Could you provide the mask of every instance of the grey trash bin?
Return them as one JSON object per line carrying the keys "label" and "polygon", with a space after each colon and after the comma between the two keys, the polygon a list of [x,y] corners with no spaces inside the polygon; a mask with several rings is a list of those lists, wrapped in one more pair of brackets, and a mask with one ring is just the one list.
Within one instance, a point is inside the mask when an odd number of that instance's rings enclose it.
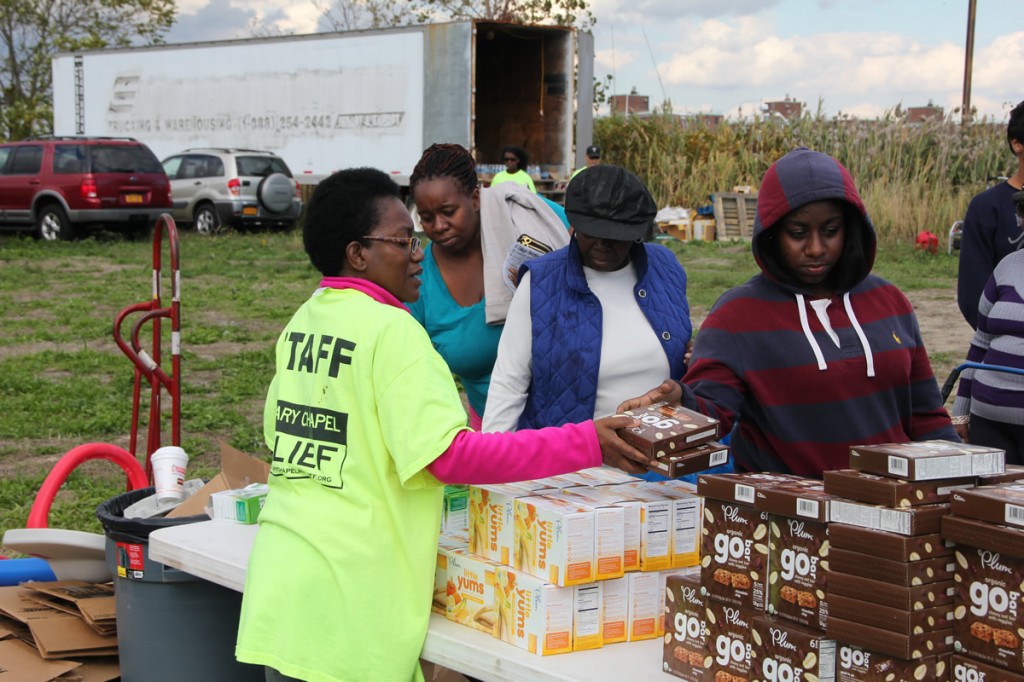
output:
{"label": "grey trash bin", "polygon": [[105,557],[114,579],[120,669],[122,682],[234,682],[263,682],[264,668],[236,662],[234,652],[242,594],[149,559],[148,547],[149,533],[160,528],[208,520],[205,515],[165,519],[128,519],[123,516],[125,508],[155,492],[152,487],[128,492],[109,499],[98,507],[97,514],[106,535]]}

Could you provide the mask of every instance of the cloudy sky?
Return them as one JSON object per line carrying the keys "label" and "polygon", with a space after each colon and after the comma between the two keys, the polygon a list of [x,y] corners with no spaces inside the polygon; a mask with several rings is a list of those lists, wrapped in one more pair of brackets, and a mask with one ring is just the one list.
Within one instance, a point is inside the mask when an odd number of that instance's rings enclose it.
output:
{"label": "cloudy sky", "polygon": [[[638,93],[648,95],[652,104],[668,99],[677,113],[704,112],[733,116],[757,112],[764,101],[790,97],[832,115],[841,112],[860,117],[875,117],[896,106],[922,106],[932,102],[950,112],[962,105],[963,94],[968,0],[589,0],[596,22],[597,75],[614,77],[613,93],[627,94],[635,87]],[[1024,98],[1024,3],[1019,0],[979,0],[976,15],[971,101],[979,113],[1003,122],[1010,107]],[[326,29],[313,0],[178,0],[179,18],[167,42],[251,37],[253,19],[282,32],[309,33]]]}

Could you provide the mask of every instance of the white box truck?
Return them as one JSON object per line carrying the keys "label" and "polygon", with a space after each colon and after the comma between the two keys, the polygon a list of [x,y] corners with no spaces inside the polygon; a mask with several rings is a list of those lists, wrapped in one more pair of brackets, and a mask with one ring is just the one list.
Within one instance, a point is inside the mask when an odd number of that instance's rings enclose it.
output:
{"label": "white box truck", "polygon": [[[434,142],[457,142],[473,151],[478,164],[501,164],[501,146],[512,143],[524,147],[539,170],[564,180],[579,163],[592,134],[593,36],[570,28],[475,21],[466,21],[399,28],[59,53],[52,61],[55,135],[131,136],[147,144],[160,159],[189,147],[268,149],[285,159],[298,179],[313,182],[340,168],[367,165],[392,173],[404,185],[423,150]],[[574,129],[580,152],[574,154]]]}

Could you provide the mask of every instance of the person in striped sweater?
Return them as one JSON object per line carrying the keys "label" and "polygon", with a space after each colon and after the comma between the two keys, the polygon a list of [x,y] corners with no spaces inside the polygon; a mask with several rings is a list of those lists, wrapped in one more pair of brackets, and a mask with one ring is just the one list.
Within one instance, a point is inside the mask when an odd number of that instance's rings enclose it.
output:
{"label": "person in striped sweater", "polygon": [[775,162],[764,175],[759,192],[751,252],[762,272],[720,297],[701,326],[694,345],[692,361],[682,381],[669,380],[642,396],[625,401],[619,411],[667,399],[721,420],[721,429],[732,432],[732,453],[737,470],[787,472],[820,478],[823,471],[848,467],[850,445],[939,439],[960,441],[944,407],[911,303],[894,285],[871,273],[876,251],[876,234],[848,170],[833,157],[800,147]]}
{"label": "person in striped sweater", "polygon": [[[1006,463],[1021,464],[1024,451],[1024,376],[1000,371],[967,369],[962,374],[953,408],[954,415],[967,423],[958,424],[957,429],[961,436],[973,443],[1006,449]],[[1024,251],[1016,251],[1006,256],[998,263],[986,284],[978,304],[977,329],[967,354],[967,361],[1024,369]],[[1024,190],[1012,194],[1018,228],[1024,224]]]}

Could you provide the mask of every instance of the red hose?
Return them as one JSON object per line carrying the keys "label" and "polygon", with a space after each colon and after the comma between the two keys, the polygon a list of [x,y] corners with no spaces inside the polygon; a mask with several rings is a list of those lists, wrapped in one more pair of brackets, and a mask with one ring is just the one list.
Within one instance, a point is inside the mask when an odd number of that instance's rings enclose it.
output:
{"label": "red hose", "polygon": [[127,475],[130,490],[144,488],[150,485],[145,471],[136,458],[129,452],[115,445],[103,443],[89,443],[77,446],[69,451],[57,462],[44,481],[34,501],[25,528],[48,528],[48,517],[54,498],[70,473],[83,462],[94,459],[106,459],[120,466]]}

